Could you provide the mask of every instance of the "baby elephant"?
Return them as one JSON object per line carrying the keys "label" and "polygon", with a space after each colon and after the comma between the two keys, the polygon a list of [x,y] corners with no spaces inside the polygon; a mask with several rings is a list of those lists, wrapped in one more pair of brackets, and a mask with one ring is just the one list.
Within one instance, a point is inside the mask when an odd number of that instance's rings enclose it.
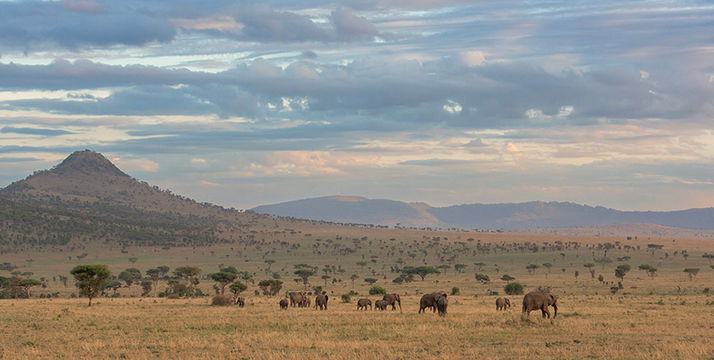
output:
{"label": "baby elephant", "polygon": [[374,304],[374,310],[378,310],[385,311],[387,308],[387,301],[385,300],[376,300]]}
{"label": "baby elephant", "polygon": [[233,301],[235,303],[233,304],[237,304],[240,308],[243,308],[245,305],[245,298],[241,296],[236,296]]}
{"label": "baby elephant", "polygon": [[359,299],[357,303],[357,309],[360,310],[367,310],[367,307],[369,307],[371,311],[372,307],[372,303],[371,300],[364,298],[360,299]]}
{"label": "baby elephant", "polygon": [[441,296],[437,299],[436,304],[439,316],[445,316],[447,312],[448,301],[446,293],[442,295],[444,296]]}
{"label": "baby elephant", "polygon": [[288,306],[288,300],[286,299],[281,299],[279,303],[280,307],[280,309],[287,310]]}
{"label": "baby elephant", "polygon": [[502,310],[504,311],[511,307],[510,299],[502,297],[498,297],[496,300],[496,309],[497,311]]}

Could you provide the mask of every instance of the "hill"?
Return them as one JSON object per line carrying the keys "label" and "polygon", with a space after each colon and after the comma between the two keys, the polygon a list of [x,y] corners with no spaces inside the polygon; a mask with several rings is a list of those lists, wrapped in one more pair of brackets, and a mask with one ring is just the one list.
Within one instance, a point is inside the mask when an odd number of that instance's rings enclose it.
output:
{"label": "hill", "polygon": [[260,220],[272,220],[267,217],[251,213],[244,213],[209,204],[200,203],[137,180],[124,173],[102,155],[85,149],[72,154],[52,169],[36,172],[25,179],[13,183],[0,191],[0,247],[15,249],[22,246],[84,244],[98,240],[119,245],[149,245],[172,246],[203,245],[230,242]]}
{"label": "hill", "polygon": [[425,227],[452,227],[468,229],[493,229],[516,230],[536,228],[566,228],[611,224],[650,224],[689,229],[714,230],[714,208],[691,209],[676,211],[622,211],[599,206],[595,207],[567,202],[544,202],[540,201],[504,204],[471,204],[442,207],[433,207],[423,203],[409,203],[390,200],[373,200],[357,197],[330,196],[255,207],[254,212],[282,216],[289,216],[314,220],[324,220],[340,222],[367,223],[379,225],[394,225],[398,223],[404,226]]}

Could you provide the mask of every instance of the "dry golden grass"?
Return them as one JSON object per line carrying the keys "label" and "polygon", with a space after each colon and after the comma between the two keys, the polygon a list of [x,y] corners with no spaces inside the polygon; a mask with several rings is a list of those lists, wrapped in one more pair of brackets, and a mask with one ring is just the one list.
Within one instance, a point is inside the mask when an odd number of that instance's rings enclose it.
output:
{"label": "dry golden grass", "polygon": [[250,297],[245,308],[208,306],[209,299],[182,300],[154,299],[100,299],[95,306],[88,308],[84,299],[24,300],[8,300],[0,302],[0,359],[68,358],[188,359],[302,359],[319,357],[325,359],[410,359],[436,357],[451,359],[473,358],[488,359],[575,359],[714,359],[714,304],[714,298],[701,295],[682,296],[565,296],[560,299],[561,312],[555,321],[542,320],[533,312],[529,322],[520,321],[520,296],[511,296],[515,306],[506,312],[495,312],[494,297],[452,297],[447,317],[441,318],[431,313],[417,315],[418,296],[403,298],[404,312],[357,311],[354,304],[339,304],[333,298],[327,311],[294,308],[284,311],[278,310],[278,298]]}

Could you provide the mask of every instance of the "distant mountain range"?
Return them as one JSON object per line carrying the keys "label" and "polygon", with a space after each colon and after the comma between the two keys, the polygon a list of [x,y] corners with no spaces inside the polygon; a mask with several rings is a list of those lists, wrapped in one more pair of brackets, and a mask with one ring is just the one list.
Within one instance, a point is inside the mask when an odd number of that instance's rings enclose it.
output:
{"label": "distant mountain range", "polygon": [[714,208],[707,208],[672,211],[622,211],[599,206],[595,207],[567,202],[545,202],[539,201],[519,203],[495,204],[471,204],[442,207],[435,207],[422,203],[408,203],[399,201],[380,199],[371,199],[355,196],[328,196],[255,207],[253,211],[264,214],[334,222],[416,227],[431,227],[473,229],[491,229],[516,230],[538,228],[562,228],[583,227],[606,224],[649,224],[690,229],[714,230]]}

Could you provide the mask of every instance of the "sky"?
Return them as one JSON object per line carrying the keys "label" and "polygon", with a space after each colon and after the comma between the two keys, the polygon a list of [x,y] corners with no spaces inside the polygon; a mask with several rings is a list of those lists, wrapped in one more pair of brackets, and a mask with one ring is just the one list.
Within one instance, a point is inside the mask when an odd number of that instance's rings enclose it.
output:
{"label": "sky", "polygon": [[201,201],[240,208],[310,197],[343,194],[443,205],[532,201],[568,201],[631,210],[664,210],[714,206],[714,5],[711,1],[619,0],[497,0],[372,0],[210,1],[186,0],[0,1],[0,187],[55,165],[74,150],[90,149],[101,152],[131,176]]}

